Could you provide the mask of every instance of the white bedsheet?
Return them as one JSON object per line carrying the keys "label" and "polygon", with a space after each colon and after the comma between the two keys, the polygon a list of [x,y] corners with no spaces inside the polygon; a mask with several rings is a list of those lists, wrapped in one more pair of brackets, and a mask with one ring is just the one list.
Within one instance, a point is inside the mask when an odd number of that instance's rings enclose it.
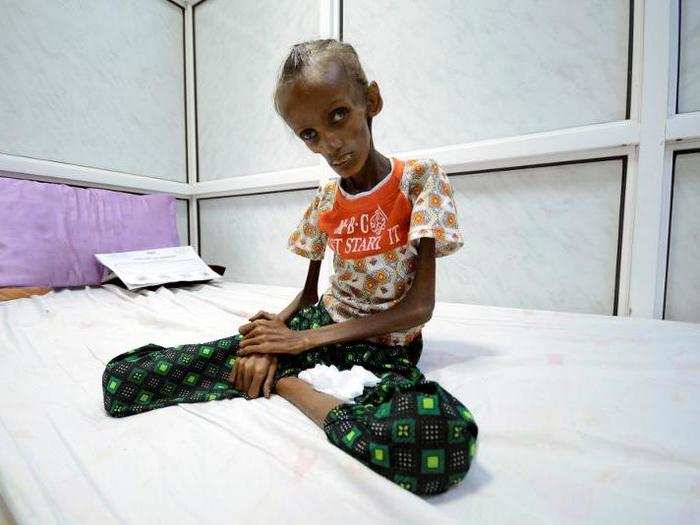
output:
{"label": "white bedsheet", "polygon": [[218,401],[179,405],[119,419],[108,417],[102,407],[101,376],[105,363],[119,353],[150,342],[166,346],[216,339],[232,333],[260,308],[276,312],[288,304],[297,289],[224,282],[171,290],[129,292],[112,285],[66,290],[0,304],[0,496],[18,523],[207,523],[222,520],[233,523],[421,523],[451,521],[466,523],[700,523],[700,324],[439,303],[424,332],[425,349],[419,366],[472,410],[480,430],[478,455],[464,483],[435,498],[418,498],[381,477],[329,443],[321,429],[283,398]]}

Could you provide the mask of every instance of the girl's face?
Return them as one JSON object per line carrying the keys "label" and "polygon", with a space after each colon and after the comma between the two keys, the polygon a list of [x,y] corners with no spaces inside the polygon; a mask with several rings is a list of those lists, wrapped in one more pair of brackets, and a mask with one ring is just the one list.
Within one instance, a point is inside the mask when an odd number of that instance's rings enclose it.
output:
{"label": "girl's face", "polygon": [[278,105],[285,121],[310,150],[323,156],[331,167],[343,178],[354,176],[362,169],[373,147],[371,132],[367,118],[378,114],[381,109],[382,103],[377,84],[373,81],[366,91],[366,101],[356,99],[363,98],[339,64],[332,60],[319,67],[309,68],[295,80],[285,86],[278,92]]}

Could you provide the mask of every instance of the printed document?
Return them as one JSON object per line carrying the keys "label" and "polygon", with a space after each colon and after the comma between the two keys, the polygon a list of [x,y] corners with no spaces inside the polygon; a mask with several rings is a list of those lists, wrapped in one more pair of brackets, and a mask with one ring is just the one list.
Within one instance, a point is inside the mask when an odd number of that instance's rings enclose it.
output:
{"label": "printed document", "polygon": [[223,278],[208,267],[191,246],[182,246],[147,250],[99,254],[94,255],[103,265],[107,267],[126,285],[129,290],[166,283],[183,281],[219,280]]}

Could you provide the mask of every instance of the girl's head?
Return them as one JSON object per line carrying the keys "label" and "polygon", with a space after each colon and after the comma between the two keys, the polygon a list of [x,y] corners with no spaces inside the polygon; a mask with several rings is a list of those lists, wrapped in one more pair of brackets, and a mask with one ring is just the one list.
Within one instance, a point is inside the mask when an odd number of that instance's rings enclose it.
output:
{"label": "girl's head", "polygon": [[[372,118],[380,112],[383,102],[376,82],[369,83],[361,66],[357,54],[351,45],[332,39],[322,39],[299,43],[293,46],[282,67],[274,93],[274,105],[277,112],[300,139],[315,153],[321,154],[341,177],[350,177],[359,171],[374,148],[371,131]],[[346,154],[350,154],[350,159],[340,166],[334,166],[335,162],[343,159]]]}

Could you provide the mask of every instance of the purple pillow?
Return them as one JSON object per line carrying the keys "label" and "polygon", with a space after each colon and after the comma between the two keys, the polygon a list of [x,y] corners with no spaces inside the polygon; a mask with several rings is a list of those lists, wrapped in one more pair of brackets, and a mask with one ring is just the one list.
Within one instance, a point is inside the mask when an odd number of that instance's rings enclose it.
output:
{"label": "purple pillow", "polygon": [[45,183],[0,177],[0,286],[37,286],[62,287],[100,284],[109,271],[94,258],[94,254],[178,246],[180,243],[176,225],[176,203],[174,197],[162,194],[134,195],[115,191],[76,188],[62,184]]}

